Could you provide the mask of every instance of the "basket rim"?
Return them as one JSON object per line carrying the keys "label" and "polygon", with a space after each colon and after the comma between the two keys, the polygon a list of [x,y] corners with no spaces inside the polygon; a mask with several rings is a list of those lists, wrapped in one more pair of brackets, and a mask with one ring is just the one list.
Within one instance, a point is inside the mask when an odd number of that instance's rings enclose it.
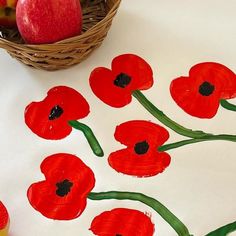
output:
{"label": "basket rim", "polygon": [[100,26],[103,22],[107,20],[112,12],[118,9],[119,6],[121,2],[121,0],[116,0],[116,1],[112,7],[108,12],[104,18],[96,24],[90,28],[85,32],[82,34],[61,40],[54,43],[40,44],[23,44],[10,41],[6,39],[0,38],[0,42],[4,42],[8,44],[10,44],[14,47],[21,48],[26,48],[43,49],[44,47],[48,47],[51,45],[55,45],[53,46],[60,45],[64,45],[68,44],[72,41],[74,40],[78,40],[85,37],[94,29]]}

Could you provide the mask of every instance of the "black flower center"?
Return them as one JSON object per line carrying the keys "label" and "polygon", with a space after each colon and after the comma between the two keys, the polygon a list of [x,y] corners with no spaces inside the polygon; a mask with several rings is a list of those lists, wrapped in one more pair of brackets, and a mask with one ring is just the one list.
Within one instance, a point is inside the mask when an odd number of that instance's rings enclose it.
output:
{"label": "black flower center", "polygon": [[71,190],[71,188],[73,185],[73,183],[66,179],[61,182],[56,183],[56,187],[57,187],[56,193],[58,196],[63,197],[67,195]]}
{"label": "black flower center", "polygon": [[149,144],[145,141],[137,143],[136,142],[134,149],[136,153],[137,154],[141,155],[147,153],[147,152],[149,148]]}
{"label": "black flower center", "polygon": [[206,81],[202,83],[199,87],[199,93],[204,96],[208,96],[212,94],[213,93],[215,89],[214,85],[213,85],[210,83]]}
{"label": "black flower center", "polygon": [[48,118],[50,119],[48,120],[53,120],[60,117],[63,113],[64,112],[62,108],[58,105],[54,106],[51,110]]}
{"label": "black flower center", "polygon": [[114,236],[123,236],[121,234],[117,234]]}
{"label": "black flower center", "polygon": [[131,81],[131,77],[128,75],[124,73],[120,73],[116,78],[114,81],[114,85],[119,86],[117,87],[125,88]]}

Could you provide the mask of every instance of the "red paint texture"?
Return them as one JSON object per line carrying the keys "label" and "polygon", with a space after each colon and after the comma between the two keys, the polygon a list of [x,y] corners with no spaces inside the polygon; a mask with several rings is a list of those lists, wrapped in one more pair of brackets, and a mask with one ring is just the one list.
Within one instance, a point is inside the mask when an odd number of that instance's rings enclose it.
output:
{"label": "red paint texture", "polygon": [[[211,118],[215,116],[219,107],[219,103],[221,99],[228,99],[236,97],[236,77],[234,73],[229,69],[223,65],[217,63],[209,62],[198,64],[192,67],[189,72],[189,77],[180,77],[172,81],[170,86],[170,90],[172,97],[175,101],[184,111],[193,116],[201,118]],[[210,83],[211,89],[205,95],[201,94],[204,89],[204,83],[209,85]],[[205,91],[206,93],[207,86],[205,86]]]}
{"label": "red paint texture", "polygon": [[[45,176],[45,180],[31,185],[28,190],[27,196],[30,203],[33,207],[43,215],[48,218],[59,220],[70,220],[76,218],[81,215],[85,208],[87,200],[87,196],[93,188],[95,184],[95,178],[93,173],[90,168],[83,163],[79,158],[71,154],[59,153],[48,157],[42,162],[41,167],[41,171]],[[73,185],[65,195],[60,197],[57,193],[58,189],[58,184],[63,182],[65,180]]]}
{"label": "red paint texture", "polygon": [[143,213],[137,210],[128,209],[122,208],[118,208],[110,211],[106,211],[94,218],[90,229],[95,235],[100,236],[152,236],[155,230],[154,225],[151,221],[150,217]]}
{"label": "red paint texture", "polygon": [[[73,120],[77,120],[86,117],[89,113],[89,105],[85,99],[80,93],[73,89],[65,86],[60,86],[52,88],[48,91],[47,96],[43,101],[37,102],[33,102],[28,105],[25,110],[25,122],[30,129],[36,134],[41,137],[45,139],[49,139],[54,140],[61,139],[65,137],[71,133],[72,127],[68,123],[68,121]],[[51,111],[55,106],[59,106],[63,111],[61,115],[55,119],[51,120],[49,118]]]}
{"label": "red paint texture", "polygon": [[9,216],[6,208],[0,200],[0,230],[4,229],[7,225],[9,221]]}
{"label": "red paint texture", "polygon": [[[169,132],[162,127],[156,124],[152,123],[148,121],[135,120],[133,121],[129,121],[117,126],[115,133],[115,139],[123,144],[127,146],[127,148],[111,153],[108,159],[110,166],[119,172],[129,175],[140,177],[147,177],[156,175],[164,171],[165,169],[170,163],[171,158],[168,153],[158,151],[158,147],[159,147],[167,141],[169,137]],[[142,154],[136,154],[135,147],[142,142],[146,142],[149,146],[147,151]]]}
{"label": "red paint texture", "polygon": [[[136,90],[145,90],[153,86],[153,73],[151,68],[147,62],[143,59],[138,56],[131,54],[125,54],[117,57],[113,59],[111,66],[111,70],[103,67],[99,67],[93,70],[90,76],[90,85],[95,95],[105,103],[113,107],[122,107],[130,103],[132,98],[132,92]],[[128,76],[130,79],[129,83],[122,86],[116,85],[117,78],[122,74]]]}

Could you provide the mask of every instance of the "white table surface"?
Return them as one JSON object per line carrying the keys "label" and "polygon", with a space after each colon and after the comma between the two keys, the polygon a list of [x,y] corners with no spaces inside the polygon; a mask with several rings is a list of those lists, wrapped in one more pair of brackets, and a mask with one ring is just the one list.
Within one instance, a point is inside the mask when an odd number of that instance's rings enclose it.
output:
{"label": "white table surface", "polygon": [[[114,200],[97,202],[88,200],[87,208],[79,218],[68,222],[53,221],[44,217],[31,207],[26,196],[26,192],[30,184],[44,179],[39,168],[40,164],[44,158],[54,153],[65,152],[75,154],[81,158],[94,171],[96,178],[95,192],[114,190],[141,192],[158,199],[188,226],[190,232],[196,236],[201,236],[225,224],[235,221],[236,217],[236,166],[235,143],[219,141],[202,143],[190,145],[169,151],[172,161],[169,167],[161,174],[154,177],[140,179],[116,173],[108,164],[107,159],[109,153],[122,147],[113,137],[116,125],[132,119],[144,119],[159,123],[141,107],[134,99],[130,105],[120,109],[114,109],[104,104],[96,98],[89,87],[88,78],[91,71],[98,66],[104,66],[109,67],[113,57],[125,53],[134,53],[140,55],[148,61],[154,70],[155,82],[154,86],[144,93],[149,99],[167,114],[178,122],[194,129],[201,129],[208,132],[236,134],[236,113],[225,110],[221,108],[213,119],[207,120],[194,118],[182,111],[171,98],[169,91],[169,85],[172,79],[182,75],[187,75],[191,66],[200,62],[209,61],[220,62],[236,72],[236,0],[207,0],[203,1],[181,0],[123,0],[108,36],[101,47],[94,52],[88,59],[80,64],[69,69],[55,72],[48,72],[32,69],[11,58],[5,51],[0,50],[0,105],[1,109],[0,122],[0,198],[8,208],[11,218],[10,236],[66,236],[85,236],[93,235],[88,229],[93,218],[102,212],[117,207],[126,207],[151,212],[153,221],[156,226],[155,235],[164,236],[176,235],[175,231],[160,217],[151,209],[140,203],[128,201],[118,201]],[[65,85],[75,88],[85,96],[91,107],[91,114],[82,121],[93,129],[105,151],[105,158],[99,158],[93,155],[83,135],[79,132],[75,131],[65,139],[58,141],[50,141],[42,139],[32,133],[24,123],[24,108],[32,101],[38,101],[43,99],[50,88],[58,85]],[[171,137],[168,142],[181,140],[180,136],[169,130]]]}

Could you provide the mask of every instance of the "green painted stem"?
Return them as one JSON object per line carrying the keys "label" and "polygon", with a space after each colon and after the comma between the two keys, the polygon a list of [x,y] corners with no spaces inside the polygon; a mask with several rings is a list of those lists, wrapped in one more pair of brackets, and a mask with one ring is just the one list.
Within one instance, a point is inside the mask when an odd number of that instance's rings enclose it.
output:
{"label": "green painted stem", "polygon": [[236,136],[234,135],[209,135],[203,138],[198,138],[185,140],[169,144],[164,145],[158,148],[159,151],[165,151],[173,149],[190,144],[201,142],[210,141],[218,140],[222,140],[236,142]]}
{"label": "green painted stem", "polygon": [[220,103],[222,107],[228,110],[232,111],[236,111],[236,105],[233,104],[228,102],[227,100],[221,100]]}
{"label": "green painted stem", "polygon": [[207,234],[206,236],[224,236],[228,235],[228,234],[233,232],[236,231],[236,220],[235,222],[228,224],[220,228],[218,228],[218,229]]}
{"label": "green painted stem", "polygon": [[100,156],[100,157],[104,156],[104,153],[99,143],[90,127],[89,127],[86,125],[75,120],[72,120],[68,122],[70,126],[74,128],[83,132],[89,144],[95,155]]}
{"label": "green painted stem", "polygon": [[140,193],[126,192],[122,192],[112,191],[110,192],[105,192],[97,193],[91,192],[87,197],[91,200],[107,200],[111,199],[124,200],[128,200],[137,201],[141,202],[150,207],[154,210],[167,222],[168,222],[171,227],[176,231],[179,236],[191,236],[186,226],[172,213],[162,204],[158,201],[156,199],[152,198]]}
{"label": "green painted stem", "polygon": [[195,131],[184,127],[180,125],[168,117],[160,110],[155,106],[138,90],[137,90],[133,92],[133,95],[143,106],[148,111],[163,124],[171,129],[177,133],[184,136],[192,138],[202,138],[206,136],[207,135],[211,135],[201,131]]}

